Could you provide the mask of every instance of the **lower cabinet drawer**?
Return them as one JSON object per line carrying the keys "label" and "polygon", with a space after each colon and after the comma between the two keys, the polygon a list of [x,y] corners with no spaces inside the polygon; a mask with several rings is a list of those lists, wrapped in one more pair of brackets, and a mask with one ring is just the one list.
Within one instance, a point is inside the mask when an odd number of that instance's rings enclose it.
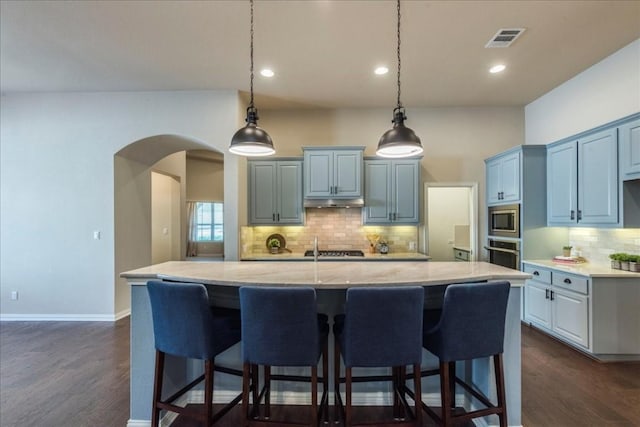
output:
{"label": "lower cabinet drawer", "polygon": [[454,249],[454,255],[455,259],[459,260],[468,261],[470,257],[468,251]]}
{"label": "lower cabinet drawer", "polygon": [[553,285],[558,287],[567,289],[583,294],[588,295],[588,279],[585,277],[578,276],[555,271],[553,272],[552,283]]}
{"label": "lower cabinet drawer", "polygon": [[528,273],[532,275],[532,280],[545,283],[551,283],[551,275],[552,277],[551,271],[546,269],[531,265],[525,264],[524,267],[524,272]]}

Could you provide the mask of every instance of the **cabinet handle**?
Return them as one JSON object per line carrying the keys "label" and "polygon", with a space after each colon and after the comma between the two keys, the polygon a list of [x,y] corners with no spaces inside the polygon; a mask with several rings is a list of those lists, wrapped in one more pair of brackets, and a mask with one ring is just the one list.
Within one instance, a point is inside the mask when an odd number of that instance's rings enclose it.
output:
{"label": "cabinet handle", "polygon": [[277,220],[279,223],[280,219],[280,215],[278,212],[277,216]]}
{"label": "cabinet handle", "polygon": [[554,299],[554,292],[552,289],[550,292],[550,300],[553,301]]}
{"label": "cabinet handle", "polygon": [[390,212],[388,215],[389,220],[391,221],[392,219],[392,215]]}
{"label": "cabinet handle", "polygon": [[579,222],[582,218],[582,211],[580,210],[578,210],[577,217],[577,218]]}
{"label": "cabinet handle", "polygon": [[393,213],[393,219],[394,221],[398,218],[397,217],[396,213]]}
{"label": "cabinet handle", "polygon": [[532,274],[535,276],[539,276],[541,274],[537,271],[534,271]]}
{"label": "cabinet handle", "polygon": [[570,279],[569,278],[565,278],[564,281],[564,283],[569,284],[571,284],[572,283]]}
{"label": "cabinet handle", "polygon": [[549,299],[549,289],[545,289],[545,299]]}
{"label": "cabinet handle", "polygon": [[572,210],[570,212],[570,219],[573,220],[575,219],[575,212],[576,211]]}
{"label": "cabinet handle", "polygon": [[334,189],[333,194],[337,194],[338,192],[338,186],[334,186]]}
{"label": "cabinet handle", "polygon": [[272,216],[272,221],[274,221],[275,223],[276,218],[275,217],[275,213],[273,213]]}

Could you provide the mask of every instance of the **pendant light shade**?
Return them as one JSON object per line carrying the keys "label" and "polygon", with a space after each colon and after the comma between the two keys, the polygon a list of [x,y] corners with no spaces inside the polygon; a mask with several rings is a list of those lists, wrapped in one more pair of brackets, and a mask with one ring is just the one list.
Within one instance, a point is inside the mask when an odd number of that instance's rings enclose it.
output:
{"label": "pendant light shade", "polygon": [[267,156],[275,153],[272,140],[268,133],[261,128],[257,126],[258,117],[256,108],[250,106],[247,110],[247,117],[246,119],[247,125],[237,131],[232,138],[229,150],[233,154],[249,156]]}
{"label": "pendant light shade", "polygon": [[423,150],[420,139],[413,130],[403,125],[406,119],[405,110],[400,100],[401,88],[400,76],[401,70],[400,45],[400,0],[397,0],[397,60],[398,64],[397,75],[397,105],[393,112],[393,127],[382,135],[379,141],[376,154],[382,157],[400,158],[417,155],[423,152]]}
{"label": "pendant light shade", "polygon": [[421,154],[423,150],[420,139],[413,130],[403,125],[406,118],[403,107],[395,107],[394,112],[393,127],[382,135],[379,141],[376,154],[382,157],[398,158],[411,156]]}
{"label": "pendant light shade", "polygon": [[230,153],[246,156],[267,156],[275,153],[272,140],[266,131],[257,126],[258,114],[257,109],[254,105],[253,83],[254,77],[253,43],[254,33],[254,11],[253,0],[250,0],[251,19],[250,22],[250,102],[247,111],[247,115],[245,120],[247,124],[233,135],[229,149]]}

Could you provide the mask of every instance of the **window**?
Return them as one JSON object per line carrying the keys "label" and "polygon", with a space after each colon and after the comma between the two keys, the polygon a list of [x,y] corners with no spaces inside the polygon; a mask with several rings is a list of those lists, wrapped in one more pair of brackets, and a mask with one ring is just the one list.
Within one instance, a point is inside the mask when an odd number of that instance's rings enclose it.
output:
{"label": "window", "polygon": [[196,210],[195,214],[196,226],[196,241],[201,242],[223,242],[223,203],[205,202],[196,202]]}

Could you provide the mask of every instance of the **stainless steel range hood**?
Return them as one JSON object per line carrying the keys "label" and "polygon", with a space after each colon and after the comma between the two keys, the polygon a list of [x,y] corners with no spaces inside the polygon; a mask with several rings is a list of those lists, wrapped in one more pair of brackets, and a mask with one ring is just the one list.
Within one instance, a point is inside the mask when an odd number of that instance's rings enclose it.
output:
{"label": "stainless steel range hood", "polygon": [[356,198],[352,199],[304,199],[304,208],[339,208],[364,207],[364,198]]}

